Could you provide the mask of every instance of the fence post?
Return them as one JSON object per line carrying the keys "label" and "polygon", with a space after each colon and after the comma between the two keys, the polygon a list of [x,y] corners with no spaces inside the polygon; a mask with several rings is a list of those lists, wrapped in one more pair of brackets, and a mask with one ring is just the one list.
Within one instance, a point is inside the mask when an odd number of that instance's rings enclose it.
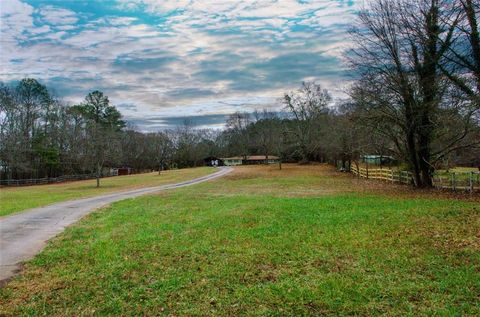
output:
{"label": "fence post", "polygon": [[453,191],[457,190],[456,189],[456,177],[455,172],[452,172],[451,175],[451,186]]}
{"label": "fence post", "polygon": [[391,171],[391,182],[394,183],[394,172],[392,168]]}
{"label": "fence post", "polygon": [[469,188],[471,194],[473,191],[473,172],[470,172],[469,175]]}
{"label": "fence post", "polygon": [[369,170],[368,165],[369,167],[368,162],[367,160],[366,165],[366,177],[368,180],[369,176]]}

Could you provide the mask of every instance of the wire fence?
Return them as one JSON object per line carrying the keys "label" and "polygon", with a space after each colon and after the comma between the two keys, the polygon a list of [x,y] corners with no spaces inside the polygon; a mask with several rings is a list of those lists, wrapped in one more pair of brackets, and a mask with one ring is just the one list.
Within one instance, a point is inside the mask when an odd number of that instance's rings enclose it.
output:
{"label": "wire fence", "polygon": [[[470,191],[468,192],[480,191],[480,172],[468,171],[463,172],[451,171],[445,171],[441,172],[435,172],[432,179],[433,186],[440,189],[447,189],[455,191]],[[381,180],[393,183],[414,184],[413,175],[411,172],[407,171],[394,170],[389,168],[377,168],[359,167],[352,165],[349,170],[358,177],[369,179]]]}

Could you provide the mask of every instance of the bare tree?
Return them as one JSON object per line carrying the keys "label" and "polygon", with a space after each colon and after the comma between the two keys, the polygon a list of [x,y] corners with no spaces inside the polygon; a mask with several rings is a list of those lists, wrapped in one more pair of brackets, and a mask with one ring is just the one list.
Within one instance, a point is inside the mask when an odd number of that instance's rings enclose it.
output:
{"label": "bare tree", "polygon": [[285,109],[292,114],[295,122],[294,128],[289,131],[295,136],[295,141],[297,142],[302,161],[307,162],[314,151],[318,150],[318,121],[320,117],[328,112],[327,107],[331,100],[330,94],[319,85],[313,82],[303,82],[301,88],[294,92],[284,95],[284,101]]}
{"label": "bare tree", "polygon": [[265,109],[262,111],[254,111],[253,116],[255,121],[251,128],[253,137],[255,141],[256,146],[261,150],[261,154],[265,155],[265,163],[268,164],[269,159],[269,155],[277,152],[277,141],[282,137],[277,133],[279,132],[277,128],[279,123],[279,119],[276,113]]}
{"label": "bare tree", "polygon": [[250,136],[247,130],[247,128],[251,122],[250,114],[246,113],[237,112],[230,115],[228,119],[226,125],[230,139],[230,143],[234,149],[232,149],[237,155],[239,154],[245,158],[249,155],[249,148],[251,140]]}
{"label": "bare tree", "polygon": [[455,0],[453,6],[457,17],[448,21],[449,26],[455,30],[455,36],[443,61],[439,65],[444,75],[448,77],[470,100],[475,108],[480,108],[480,41],[479,22],[480,2],[477,0]]}
{"label": "bare tree", "polygon": [[[443,76],[439,65],[450,49],[456,35],[455,30],[459,16],[448,0],[374,0],[371,5],[359,14],[359,27],[351,31],[356,45],[351,61],[354,68],[360,75],[360,79],[352,88],[352,96],[364,114],[364,123],[389,138],[397,152],[410,163],[416,186],[432,186],[431,178],[435,163],[446,153],[460,146],[465,146],[462,142],[470,132],[472,112],[466,111],[461,100],[458,100],[447,79]],[[442,128],[440,118],[452,111],[463,118],[464,128],[458,133],[451,135],[449,140],[441,144],[435,143]],[[440,147],[434,149],[434,143]]]}
{"label": "bare tree", "polygon": [[152,142],[155,150],[155,158],[157,163],[158,169],[158,175],[160,175],[162,170],[164,170],[168,160],[171,159],[173,152],[173,144],[168,132],[160,132],[153,134],[153,138]]}

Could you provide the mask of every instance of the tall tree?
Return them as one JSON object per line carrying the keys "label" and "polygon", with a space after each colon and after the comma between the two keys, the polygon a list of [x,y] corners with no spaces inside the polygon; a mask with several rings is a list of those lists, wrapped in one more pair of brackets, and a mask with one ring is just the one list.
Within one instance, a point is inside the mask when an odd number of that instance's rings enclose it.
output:
{"label": "tall tree", "polygon": [[16,177],[24,177],[28,175],[32,177],[38,176],[37,172],[41,169],[42,165],[49,161],[43,146],[43,141],[48,138],[44,135],[49,132],[50,122],[51,118],[49,111],[55,102],[47,88],[36,80],[31,78],[24,78],[14,88],[2,87],[1,92],[1,106],[0,110],[3,118],[2,127],[2,141],[3,155],[2,160],[8,162],[10,173]]}
{"label": "tall tree", "polygon": [[251,118],[249,113],[243,112],[235,112],[228,117],[226,126],[230,137],[230,143],[232,146],[232,150],[235,155],[240,155],[245,158],[248,157],[251,138],[247,130],[247,128],[251,122]]}
{"label": "tall tree", "polygon": [[331,97],[327,90],[323,89],[320,85],[313,82],[303,82],[301,88],[296,91],[284,95],[284,103],[285,109],[293,115],[294,121],[294,127],[289,132],[294,135],[301,157],[301,161],[306,162],[310,159],[313,153],[318,150],[319,146],[319,119],[328,112],[327,106],[331,101]]}
{"label": "tall tree", "polygon": [[87,128],[90,139],[91,149],[90,153],[92,156],[96,173],[97,188],[100,186],[100,180],[104,163],[112,147],[115,143],[116,134],[120,132],[125,126],[125,122],[121,118],[121,114],[115,107],[110,105],[109,98],[99,91],[93,91],[86,96],[85,100],[82,104],[75,106],[75,109],[82,114],[86,121]]}
{"label": "tall tree", "polygon": [[153,139],[152,144],[154,148],[155,156],[156,163],[158,167],[158,173],[160,176],[161,171],[165,169],[168,162],[171,158],[174,150],[173,143],[167,131],[163,132],[159,132],[152,135]]}
{"label": "tall tree", "polygon": [[453,3],[453,9],[456,14],[456,18],[448,21],[450,27],[454,29],[455,33],[449,50],[440,65],[442,71],[470,100],[473,104],[473,107],[480,108],[480,36],[479,23],[480,1],[476,0],[455,0]]}
{"label": "tall tree", "polygon": [[281,139],[280,131],[276,128],[279,126],[279,119],[276,113],[265,109],[261,112],[257,111],[254,112],[253,116],[255,120],[255,124],[252,127],[252,133],[255,140],[256,145],[260,150],[260,154],[265,155],[265,163],[268,164],[269,156],[274,153],[277,154],[278,150],[278,143]]}
{"label": "tall tree", "polygon": [[[468,134],[472,112],[464,112],[463,103],[457,99],[448,82],[438,66],[452,46],[458,17],[449,0],[375,0],[359,14],[359,26],[351,32],[356,45],[351,61],[355,70],[361,77],[352,90],[352,96],[364,114],[364,122],[389,138],[399,154],[409,163],[417,186],[432,186],[431,178],[435,164],[443,155],[462,142]],[[465,127],[459,134],[450,134],[450,140],[442,143],[435,142],[443,132],[440,118],[452,112],[464,117],[463,123]],[[433,149],[436,143],[438,148]]]}

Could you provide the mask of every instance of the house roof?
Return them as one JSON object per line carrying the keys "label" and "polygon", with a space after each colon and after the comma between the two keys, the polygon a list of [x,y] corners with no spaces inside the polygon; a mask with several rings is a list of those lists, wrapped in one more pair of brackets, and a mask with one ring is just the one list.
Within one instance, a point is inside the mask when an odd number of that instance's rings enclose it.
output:
{"label": "house roof", "polygon": [[364,155],[361,157],[368,159],[386,158],[395,159],[392,156],[384,155]]}
{"label": "house roof", "polygon": [[[247,160],[263,160],[267,159],[266,155],[255,155],[253,156],[249,156],[248,155]],[[271,158],[272,160],[280,158],[277,156],[269,155],[268,157],[269,161]]]}
{"label": "house roof", "polygon": [[[247,156],[246,160],[266,160],[266,155],[254,155],[252,156]],[[234,157],[222,158],[222,160],[242,160],[245,158],[242,156],[236,156]],[[269,155],[268,158],[269,159],[276,160],[280,158],[277,156]]]}

